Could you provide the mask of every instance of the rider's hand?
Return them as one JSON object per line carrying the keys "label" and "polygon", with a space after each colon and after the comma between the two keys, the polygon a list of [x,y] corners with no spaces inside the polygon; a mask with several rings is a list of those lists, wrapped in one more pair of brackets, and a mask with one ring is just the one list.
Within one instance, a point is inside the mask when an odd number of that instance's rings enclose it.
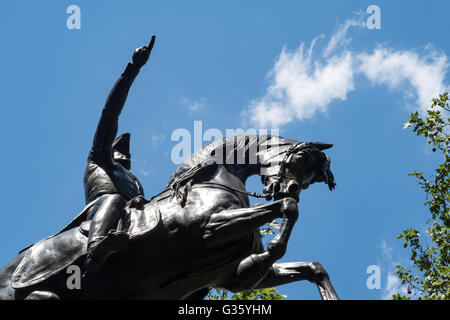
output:
{"label": "rider's hand", "polygon": [[141,67],[146,64],[150,56],[150,54],[154,45],[155,39],[155,35],[153,35],[148,46],[144,46],[136,49],[134,53],[132,58],[133,64],[140,68]]}

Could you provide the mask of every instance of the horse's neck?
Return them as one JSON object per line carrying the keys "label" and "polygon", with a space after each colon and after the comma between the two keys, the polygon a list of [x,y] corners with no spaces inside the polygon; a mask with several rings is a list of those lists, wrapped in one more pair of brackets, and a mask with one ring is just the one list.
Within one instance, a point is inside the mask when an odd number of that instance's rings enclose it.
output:
{"label": "horse's neck", "polygon": [[230,186],[242,189],[245,187],[245,179],[244,179],[231,170],[230,171],[230,167],[223,165],[218,165],[216,170],[211,177],[208,178],[208,182],[212,182],[216,183]]}
{"label": "horse's neck", "polygon": [[217,169],[215,172],[214,176],[211,180],[211,182],[214,182],[228,185],[244,190],[247,179],[252,175],[259,174],[260,170],[258,165],[231,165],[218,165]]}
{"label": "horse's neck", "polygon": [[[244,180],[240,177],[230,172],[230,167],[223,165],[218,165],[216,170],[213,175],[208,178],[210,179],[205,179],[199,183],[205,182],[209,183],[218,184],[236,190],[242,190],[242,191],[246,190],[245,185],[245,178]],[[241,200],[241,204],[245,207],[249,207],[249,199],[247,195],[237,192],[230,191]]]}

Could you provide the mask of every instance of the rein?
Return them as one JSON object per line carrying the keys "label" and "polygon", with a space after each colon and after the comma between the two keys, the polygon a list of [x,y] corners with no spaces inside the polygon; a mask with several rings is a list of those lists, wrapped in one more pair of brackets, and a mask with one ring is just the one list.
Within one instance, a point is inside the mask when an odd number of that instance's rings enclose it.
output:
{"label": "rein", "polygon": [[[285,168],[286,164],[288,160],[291,155],[299,150],[303,149],[306,144],[303,142],[290,146],[282,160],[280,164],[280,168],[275,176],[278,181],[289,176],[284,175],[283,172]],[[223,185],[218,183],[209,182],[205,182],[200,184],[213,185],[220,186],[246,195],[258,198],[264,198],[273,197],[273,195],[266,192],[261,194],[256,192],[250,192],[232,187]],[[294,178],[296,177],[291,177]]]}
{"label": "rein", "polygon": [[[296,177],[293,177],[289,175],[283,174],[285,170],[285,167],[287,163],[290,156],[298,151],[302,150],[306,145],[303,141],[294,145],[292,145],[285,151],[286,153],[280,163],[280,167],[277,173],[272,175],[269,175],[265,176],[264,182],[265,184],[265,180],[269,177],[275,177],[274,180],[278,182],[284,178],[290,178],[296,180]],[[272,197],[272,195],[268,194],[268,195]]]}
{"label": "rein", "polygon": [[250,196],[258,198],[263,198],[269,196],[269,194],[268,193],[264,193],[262,194],[254,192],[250,192],[236,188],[228,186],[223,184],[211,182],[202,182],[204,183],[199,183],[192,186],[192,188],[199,187],[203,186],[202,185],[219,187],[219,188],[233,191]]}
{"label": "rein", "polygon": [[[266,192],[263,193],[251,192],[232,187],[218,183],[210,182],[205,182],[197,184],[192,185],[192,179],[196,173],[206,167],[204,164],[199,164],[182,175],[172,184],[170,188],[173,192],[173,196],[175,196],[181,200],[181,204],[183,207],[186,200],[188,190],[196,186],[201,188],[201,185],[210,186],[240,193],[249,196],[257,198],[265,198],[269,201],[274,195],[274,194]],[[280,164],[280,167],[277,174],[269,176],[276,176],[276,180],[280,180],[287,177],[283,174],[286,164],[288,160],[291,155],[299,150],[303,149],[306,144],[302,142],[291,146],[287,149],[285,154]],[[187,180],[191,180],[187,183],[181,183]]]}

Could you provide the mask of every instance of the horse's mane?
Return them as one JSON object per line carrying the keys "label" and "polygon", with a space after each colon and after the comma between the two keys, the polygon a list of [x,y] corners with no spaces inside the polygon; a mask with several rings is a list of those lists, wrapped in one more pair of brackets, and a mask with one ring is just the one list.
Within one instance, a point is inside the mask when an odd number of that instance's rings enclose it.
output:
{"label": "horse's mane", "polygon": [[226,158],[235,157],[237,153],[245,154],[247,159],[250,150],[254,150],[258,152],[263,149],[265,150],[269,150],[274,146],[280,147],[274,155],[275,156],[284,151],[290,146],[299,142],[299,141],[288,139],[282,137],[269,135],[237,135],[213,141],[197,151],[188,159],[184,160],[174,171],[168,182],[167,187],[169,187],[187,178],[191,178],[196,175],[199,171],[205,168],[213,163],[217,150],[222,150],[222,154],[224,158],[222,163],[236,163],[234,162],[228,162]]}

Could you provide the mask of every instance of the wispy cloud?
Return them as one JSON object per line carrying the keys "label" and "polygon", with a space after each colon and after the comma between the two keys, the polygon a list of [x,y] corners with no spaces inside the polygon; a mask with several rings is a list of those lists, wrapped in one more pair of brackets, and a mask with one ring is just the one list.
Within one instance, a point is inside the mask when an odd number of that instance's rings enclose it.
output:
{"label": "wispy cloud", "polygon": [[327,46],[323,52],[323,56],[327,57],[338,47],[344,47],[351,42],[351,38],[348,35],[348,31],[350,27],[364,27],[364,23],[362,20],[362,16],[358,19],[351,19],[346,21],[338,27],[336,32],[331,36]]}
{"label": "wispy cloud", "polygon": [[166,135],[164,134],[152,133],[151,136],[152,147],[156,150],[165,140],[166,139]]}
{"label": "wispy cloud", "polygon": [[381,248],[384,259],[392,260],[392,254],[393,248],[388,246],[386,242],[387,241],[381,240],[381,243],[380,248]]}
{"label": "wispy cloud", "polygon": [[[349,93],[356,89],[354,78],[358,75],[366,77],[372,85],[385,85],[391,89],[400,91],[407,102],[424,111],[430,104],[432,98],[449,89],[445,82],[445,77],[449,66],[446,54],[442,53],[428,45],[421,54],[413,50],[396,50],[379,44],[371,53],[359,52],[347,48],[352,39],[348,35],[350,28],[362,28],[363,22],[359,19],[351,19],[340,25],[322,50],[315,48],[323,36],[315,38],[306,51],[304,42],[293,52],[283,48],[274,66],[268,75],[270,83],[265,95],[251,101],[248,107],[242,112],[242,116],[259,127],[278,127],[295,120],[304,120],[310,118],[316,114],[326,112],[334,100],[346,100]],[[319,50],[319,54],[314,54],[315,50]]]}
{"label": "wispy cloud", "polygon": [[400,280],[395,273],[395,266],[400,263],[393,261],[393,254],[394,248],[388,245],[386,241],[381,240],[380,246],[382,254],[381,258],[382,270],[383,275],[387,270],[387,275],[385,279],[385,283],[382,287],[381,298],[384,300],[390,300],[394,294],[407,295],[407,288],[403,285],[402,285]]}
{"label": "wispy cloud", "polygon": [[155,173],[155,170],[146,170],[142,168],[138,168],[137,171],[140,175],[147,176],[151,174]]}
{"label": "wispy cloud", "polygon": [[389,271],[387,276],[386,283],[386,284],[383,290],[382,297],[383,300],[391,300],[393,295],[396,294],[406,295],[407,293],[407,288],[401,284],[401,282],[399,278],[391,271]]}
{"label": "wispy cloud", "polygon": [[147,157],[140,157],[133,160],[133,167],[135,167],[136,172],[140,175],[145,177],[151,174],[155,173],[155,170],[150,167]]}
{"label": "wispy cloud", "polygon": [[295,119],[308,119],[318,112],[325,112],[329,104],[335,99],[346,100],[348,92],[353,90],[352,54],[348,52],[330,57],[326,62],[312,61],[312,52],[314,45],[314,40],[309,49],[305,52],[303,43],[295,52],[290,52],[284,47],[270,75],[273,80],[265,96],[251,102],[248,113],[252,122],[262,127],[278,127]]}
{"label": "wispy cloud", "polygon": [[190,112],[193,112],[204,108],[206,99],[205,98],[201,98],[196,100],[192,100],[188,98],[183,98],[182,101],[183,104],[187,107]]}
{"label": "wispy cloud", "polygon": [[446,72],[449,67],[446,54],[433,50],[431,46],[427,47],[425,54],[421,56],[417,53],[413,51],[395,51],[392,49],[379,46],[370,54],[365,53],[358,55],[358,67],[357,71],[362,72],[374,84],[382,84],[386,85],[391,89],[400,89],[404,94],[404,98],[408,100],[412,98],[416,105],[423,109],[429,106],[433,97],[437,97],[439,93],[442,93],[449,89],[444,84]]}

